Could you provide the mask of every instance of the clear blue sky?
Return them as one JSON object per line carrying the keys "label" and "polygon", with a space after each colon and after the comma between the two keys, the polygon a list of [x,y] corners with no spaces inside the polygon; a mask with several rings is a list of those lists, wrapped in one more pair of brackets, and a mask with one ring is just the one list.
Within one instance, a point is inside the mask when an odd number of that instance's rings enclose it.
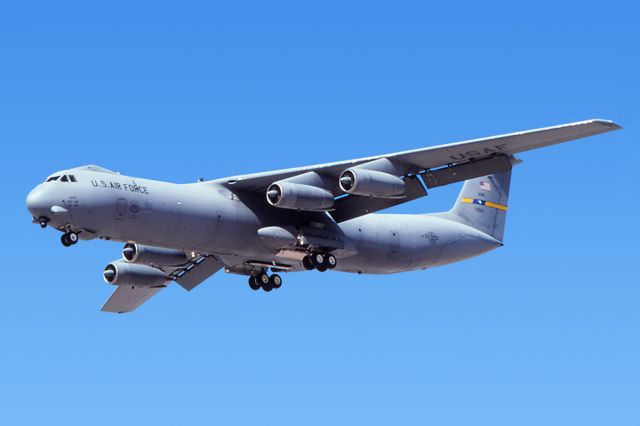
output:
{"label": "clear blue sky", "polygon": [[[9,425],[250,424],[423,425],[516,424],[637,425],[640,420],[639,206],[638,87],[639,10],[630,2],[351,2],[129,2],[6,2],[0,6],[0,141],[2,148],[3,289],[0,298],[0,423]],[[596,117],[617,120],[625,130],[525,154],[513,180],[505,247],[484,256],[445,268],[390,276],[354,276],[335,272],[291,274],[278,292],[250,292],[244,277],[220,274],[190,293],[170,287],[133,315],[108,315],[98,310],[113,289],[100,278],[104,265],[119,256],[120,244],[90,241],[65,250],[55,232],[34,226],[23,202],[29,190],[53,170],[93,163],[132,175],[181,182],[377,154]],[[415,213],[448,209],[460,188],[452,185],[395,211]]]}

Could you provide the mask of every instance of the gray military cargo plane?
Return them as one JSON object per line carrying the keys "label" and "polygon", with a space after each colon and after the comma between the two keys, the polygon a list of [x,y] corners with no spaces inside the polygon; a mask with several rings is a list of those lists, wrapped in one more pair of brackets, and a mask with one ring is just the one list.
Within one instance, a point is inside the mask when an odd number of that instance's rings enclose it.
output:
{"label": "gray military cargo plane", "polygon": [[[330,269],[361,274],[386,274],[440,266],[476,256],[502,246],[512,166],[519,161],[513,155],[521,152],[619,129],[614,122],[594,119],[575,123],[384,155],[326,164],[231,177],[188,184],[177,184],[130,177],[93,165],[56,172],[31,191],[26,201],[35,223],[62,231],[61,243],[70,247],[80,240],[102,239],[125,242],[121,259],[109,263],[103,273],[105,281],[117,287],[103,307],[102,311],[123,313],[132,311],[173,281],[189,291],[221,269],[249,277],[249,286],[254,290],[272,291],[282,285],[281,273],[316,269],[322,272]],[[371,214],[377,211],[426,196],[429,189],[465,180],[454,207],[447,212],[427,214]]]}

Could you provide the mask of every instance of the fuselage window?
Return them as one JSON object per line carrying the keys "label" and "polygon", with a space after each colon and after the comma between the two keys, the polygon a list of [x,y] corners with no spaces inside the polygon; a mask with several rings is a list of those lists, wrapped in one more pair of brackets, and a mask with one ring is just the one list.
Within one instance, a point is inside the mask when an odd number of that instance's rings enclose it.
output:
{"label": "fuselage window", "polygon": [[69,175],[69,180],[72,182],[77,182],[77,181],[74,175]]}
{"label": "fuselage window", "polygon": [[65,175],[59,180],[62,182],[67,182],[69,181],[67,175]]}
{"label": "fuselage window", "polygon": [[45,181],[48,182],[55,181],[61,176],[53,176],[49,178]]}

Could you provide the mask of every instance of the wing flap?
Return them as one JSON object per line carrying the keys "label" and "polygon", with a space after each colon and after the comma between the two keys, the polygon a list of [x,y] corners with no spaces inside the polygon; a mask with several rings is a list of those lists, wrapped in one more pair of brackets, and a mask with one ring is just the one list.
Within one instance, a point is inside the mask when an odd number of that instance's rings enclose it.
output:
{"label": "wing flap", "polygon": [[212,256],[202,257],[202,261],[193,264],[194,266],[189,269],[186,269],[184,274],[178,276],[175,280],[179,285],[188,291],[190,291],[198,285],[207,279],[218,271],[223,267],[222,263]]}
{"label": "wing flap", "polygon": [[133,311],[166,286],[146,287],[148,286],[121,286],[116,289],[101,309],[102,312],[124,313]]}

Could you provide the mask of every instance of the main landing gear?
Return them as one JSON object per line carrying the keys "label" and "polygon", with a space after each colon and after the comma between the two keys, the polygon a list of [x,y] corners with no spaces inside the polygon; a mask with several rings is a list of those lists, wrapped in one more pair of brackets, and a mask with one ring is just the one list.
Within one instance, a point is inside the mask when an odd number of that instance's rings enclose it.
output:
{"label": "main landing gear", "polygon": [[[336,267],[337,263],[336,257],[334,255],[327,253],[315,252],[305,256],[302,260],[303,267],[307,270],[317,269],[319,271],[323,272]],[[268,275],[266,272],[267,268],[262,268],[262,272],[255,275],[251,275],[248,280],[249,285],[252,290],[257,290],[261,289],[267,292],[280,288],[282,284],[282,278],[277,274]],[[271,268],[272,272],[280,269]]]}
{"label": "main landing gear", "polygon": [[330,254],[314,253],[304,257],[302,260],[303,267],[307,270],[311,270],[315,269],[321,272],[325,272],[329,269],[333,269],[337,266],[337,261],[334,255]]}
{"label": "main landing gear", "polygon": [[274,274],[270,276],[266,272],[262,272],[257,275],[249,277],[249,284],[250,288],[254,290],[258,290],[261,288],[266,292],[270,292],[271,290],[280,288],[282,284],[282,278],[278,274]]}
{"label": "main landing gear", "polygon": [[77,243],[78,241],[78,234],[73,232],[65,232],[61,237],[61,242],[63,246],[68,247]]}

